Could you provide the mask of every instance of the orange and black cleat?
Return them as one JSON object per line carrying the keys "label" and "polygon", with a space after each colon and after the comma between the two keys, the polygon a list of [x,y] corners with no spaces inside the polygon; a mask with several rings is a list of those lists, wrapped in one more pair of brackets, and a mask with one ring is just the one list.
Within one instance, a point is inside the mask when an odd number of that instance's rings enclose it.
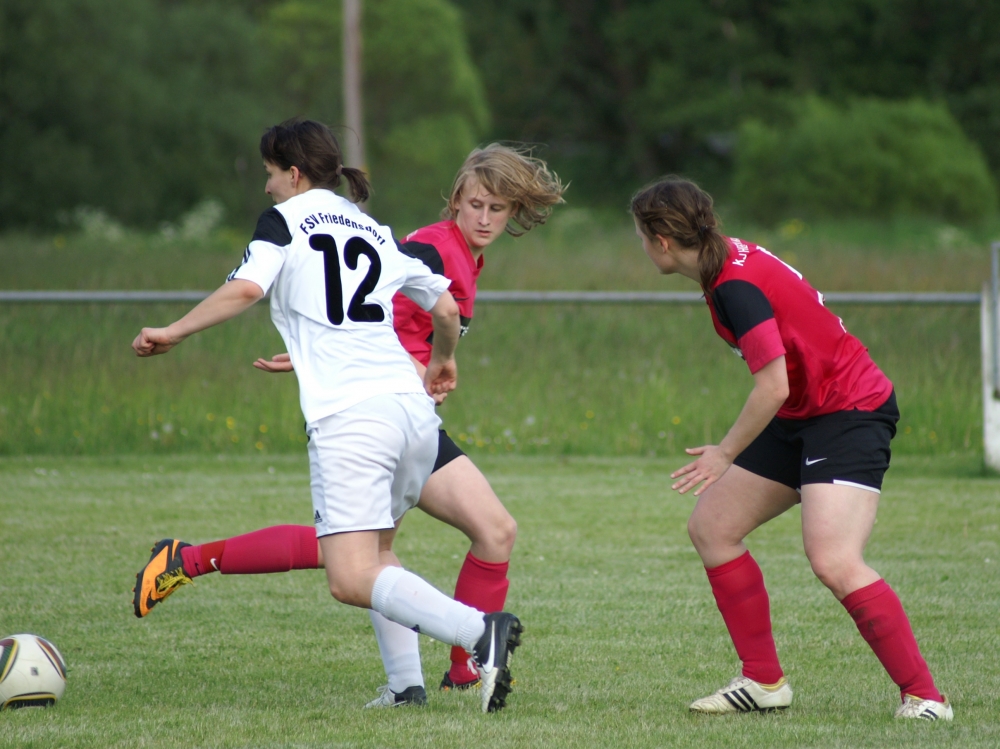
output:
{"label": "orange and black cleat", "polygon": [[194,583],[184,570],[181,549],[191,545],[175,539],[162,539],[152,547],[150,559],[137,575],[133,601],[135,616],[139,618],[145,617],[155,605],[166,598],[182,585]]}

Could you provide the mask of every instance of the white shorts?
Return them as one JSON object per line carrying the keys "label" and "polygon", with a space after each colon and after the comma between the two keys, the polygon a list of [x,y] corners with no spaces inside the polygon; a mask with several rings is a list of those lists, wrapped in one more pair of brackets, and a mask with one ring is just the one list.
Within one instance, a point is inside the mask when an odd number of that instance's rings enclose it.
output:
{"label": "white shorts", "polygon": [[343,411],[319,420],[308,426],[311,488],[317,536],[354,531],[389,529],[409,509],[417,504],[421,490],[432,472],[438,449],[438,431],[441,421],[435,412],[433,401],[426,394],[405,393],[374,396]]}

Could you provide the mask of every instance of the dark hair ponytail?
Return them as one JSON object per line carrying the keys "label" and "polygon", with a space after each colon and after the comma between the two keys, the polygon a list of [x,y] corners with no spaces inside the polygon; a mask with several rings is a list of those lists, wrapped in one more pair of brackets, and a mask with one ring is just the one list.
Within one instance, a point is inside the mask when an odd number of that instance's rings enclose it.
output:
{"label": "dark hair ponytail", "polygon": [[637,221],[642,231],[649,237],[663,236],[673,239],[686,249],[698,249],[698,266],[701,286],[706,294],[710,295],[712,286],[730,253],[729,243],[719,230],[721,223],[714,211],[712,198],[691,181],[671,175],[647,186],[633,196],[630,206],[630,211]]}
{"label": "dark hair ponytail", "polygon": [[372,191],[366,175],[362,170],[344,166],[339,143],[330,128],[323,124],[312,120],[291,119],[269,128],[263,134],[260,144],[260,154],[265,161],[286,170],[294,166],[311,181],[315,187],[333,189],[339,186],[342,175],[346,180],[354,203],[368,201]]}

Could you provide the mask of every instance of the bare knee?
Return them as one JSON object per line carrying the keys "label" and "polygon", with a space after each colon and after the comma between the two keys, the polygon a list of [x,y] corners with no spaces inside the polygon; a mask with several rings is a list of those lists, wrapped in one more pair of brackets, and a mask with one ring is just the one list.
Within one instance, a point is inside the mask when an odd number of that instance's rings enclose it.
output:
{"label": "bare knee", "polygon": [[711,521],[700,513],[694,511],[688,520],[687,529],[689,537],[696,550],[703,558],[717,547],[727,545],[721,537],[721,534]]}
{"label": "bare knee", "polygon": [[840,599],[860,586],[858,581],[866,578],[869,570],[862,558],[835,552],[817,551],[806,551],[812,569],[817,578]]}
{"label": "bare knee", "polygon": [[515,542],[517,533],[517,522],[504,508],[503,512],[493,514],[468,528],[467,534],[472,546],[473,555],[486,561],[500,562],[508,560]]}
{"label": "bare knee", "polygon": [[743,536],[732,529],[715,522],[709,513],[699,513],[696,509],[688,520],[688,535],[706,568],[713,568],[730,561],[745,552],[746,548],[743,544]]}
{"label": "bare knee", "polygon": [[334,599],[343,604],[365,608],[370,607],[371,596],[370,591],[363,591],[356,581],[350,580],[338,580],[330,581],[329,589]]}
{"label": "bare knee", "polygon": [[517,523],[509,513],[505,513],[503,517],[490,530],[490,542],[496,553],[509,557],[511,553],[516,539],[517,531]]}

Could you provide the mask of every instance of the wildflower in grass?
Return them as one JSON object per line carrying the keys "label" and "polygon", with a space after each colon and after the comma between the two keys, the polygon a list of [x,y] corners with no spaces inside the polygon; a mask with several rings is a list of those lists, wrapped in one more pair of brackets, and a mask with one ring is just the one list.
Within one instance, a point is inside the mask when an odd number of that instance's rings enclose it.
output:
{"label": "wildflower in grass", "polygon": [[671,419],[671,423],[675,425],[679,425],[682,421],[680,416],[675,416]]}
{"label": "wildflower in grass", "polygon": [[240,439],[239,435],[235,434],[232,434],[230,440],[234,443],[238,443]]}
{"label": "wildflower in grass", "polygon": [[227,417],[225,422],[227,429],[232,430],[236,427],[236,420],[232,417]]}
{"label": "wildflower in grass", "polygon": [[216,418],[215,414],[210,412],[206,414],[206,419],[211,422],[213,422]]}
{"label": "wildflower in grass", "polygon": [[585,416],[587,419],[591,419],[595,418],[595,414],[593,410],[590,410],[586,411]]}
{"label": "wildflower in grass", "polygon": [[261,441],[257,441],[255,444],[255,448],[262,451],[264,448],[264,443]]}
{"label": "wildflower in grass", "polygon": [[260,433],[265,434],[268,432],[268,426],[265,424],[260,424],[259,429]]}

